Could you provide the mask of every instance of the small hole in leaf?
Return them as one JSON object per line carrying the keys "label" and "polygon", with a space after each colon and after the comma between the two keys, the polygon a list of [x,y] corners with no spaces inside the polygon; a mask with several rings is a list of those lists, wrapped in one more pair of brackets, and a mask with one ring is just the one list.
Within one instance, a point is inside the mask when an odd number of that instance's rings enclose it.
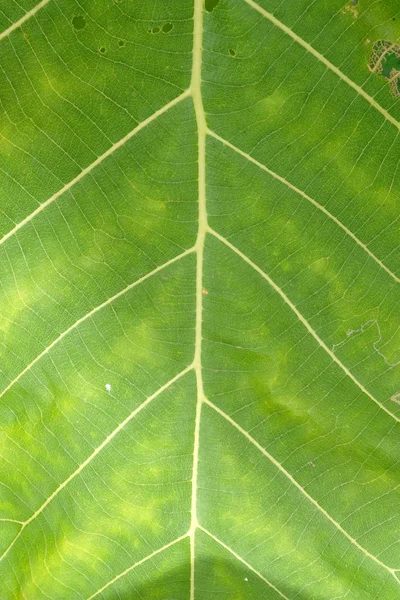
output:
{"label": "small hole in leaf", "polygon": [[103,47],[100,47],[99,50],[100,53],[104,54],[106,51],[107,50]]}
{"label": "small hole in leaf", "polygon": [[118,47],[123,47],[125,46],[125,42],[124,40],[120,40],[118,44],[120,46]]}
{"label": "small hole in leaf", "polygon": [[167,33],[171,31],[173,27],[174,26],[170,23],[167,23],[163,25],[162,30],[165,33]]}
{"label": "small hole in leaf", "polygon": [[75,16],[74,18],[73,16],[72,23],[73,27],[77,30],[79,30],[83,29],[86,25],[86,21],[84,17],[82,16]]}
{"label": "small hole in leaf", "polygon": [[236,55],[236,54],[235,50],[231,48],[230,50],[229,48],[229,52],[232,57],[235,57]]}
{"label": "small hole in leaf", "polygon": [[208,12],[213,12],[213,11],[218,5],[220,0],[205,0],[205,10]]}

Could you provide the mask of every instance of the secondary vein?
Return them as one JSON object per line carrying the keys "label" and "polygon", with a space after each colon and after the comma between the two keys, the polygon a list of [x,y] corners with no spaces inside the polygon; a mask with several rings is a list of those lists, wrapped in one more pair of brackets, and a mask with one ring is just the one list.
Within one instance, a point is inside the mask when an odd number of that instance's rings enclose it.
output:
{"label": "secondary vein", "polygon": [[284,292],[261,268],[230,242],[216,231],[210,228],[209,232],[222,242],[248,264],[267,281],[272,288],[278,293],[295,314],[300,321],[319,344],[337,365],[338,364],[345,373],[355,384],[366,395],[384,411],[396,421],[400,423],[400,418],[386,408],[383,403],[374,397],[340,360],[323,341],[304,316],[300,312]]}
{"label": "secondary vein", "polygon": [[273,171],[247,153],[213,131],[208,129],[208,134],[245,158],[267,173],[275,179],[279,181],[311,203],[333,221],[350,237],[391,277],[398,283],[400,283],[400,278],[395,275],[361,240],[338,219],[332,214],[322,205],[312,198],[306,193],[291,183],[286,179]]}
{"label": "secondary vein", "polygon": [[363,552],[365,556],[369,558],[393,575],[396,570],[390,567],[381,561],[362,546],[315,500],[272,455],[268,452],[243,428],[227,414],[214,404],[206,399],[205,402],[222,417],[234,427],[252,444],[265,456],[266,456],[275,467],[289,479],[289,480],[324,516],[328,520],[359,550]]}
{"label": "secondary vein", "polygon": [[194,251],[194,249],[192,248],[187,250],[166,262],[156,268],[130,284],[99,305],[94,308],[72,324],[69,328],[64,331],[23,369],[0,393],[0,398],[24,375],[45,355],[72,331],[95,314],[128,292],[132,289],[151,277]]}
{"label": "secondary vein", "polygon": [[254,9],[289,36],[314,56],[341,79],[352,88],[379,112],[383,115],[385,119],[393,125],[400,131],[400,122],[394,117],[360,86],[353,81],[323,55],[319,52],[287,26],[276,18],[273,14],[264,9],[253,0],[244,0],[248,5]]}
{"label": "secondary vein", "polygon": [[94,161],[80,172],[77,176],[70,181],[39,206],[31,213],[21,221],[11,230],[0,239],[0,246],[5,242],[34,218],[82,179],[96,167],[132,138],[136,134],[161,115],[190,95],[190,90],[187,90],[165,105],[136,126],[135,128],[113,145]]}
{"label": "secondary vein", "polygon": [[31,18],[42,8],[48,4],[51,0],[43,0],[40,2],[17,21],[8,27],[7,29],[0,33],[0,41],[8,36],[15,30],[25,23],[25,22]]}
{"label": "secondary vein", "polygon": [[191,370],[194,366],[190,365],[169,380],[130,413],[103,441],[76,469],[68,478],[64,480],[42,504],[27,520],[23,522],[22,526],[18,533],[0,557],[0,561],[4,559],[28,525],[34,521],[52,501],[78,474],[82,472],[85,468],[113,439],[132,419],[165,390]]}

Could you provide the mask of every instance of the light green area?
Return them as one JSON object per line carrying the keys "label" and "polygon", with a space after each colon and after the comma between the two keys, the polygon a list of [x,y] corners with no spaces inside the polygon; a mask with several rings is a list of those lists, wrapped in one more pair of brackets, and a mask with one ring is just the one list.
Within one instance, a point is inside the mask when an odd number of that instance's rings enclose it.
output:
{"label": "light green area", "polygon": [[[378,40],[400,40],[400,16],[396,0],[360,0],[358,5],[308,0],[206,0],[200,35],[193,36],[194,0],[50,0],[42,6],[30,0],[0,0],[0,600],[400,600],[400,323],[399,319],[400,107],[386,80],[367,69],[373,44]],[[202,69],[201,95],[208,127],[204,164],[202,160],[202,123],[195,111],[190,81]],[[204,182],[208,228],[199,220]]]}

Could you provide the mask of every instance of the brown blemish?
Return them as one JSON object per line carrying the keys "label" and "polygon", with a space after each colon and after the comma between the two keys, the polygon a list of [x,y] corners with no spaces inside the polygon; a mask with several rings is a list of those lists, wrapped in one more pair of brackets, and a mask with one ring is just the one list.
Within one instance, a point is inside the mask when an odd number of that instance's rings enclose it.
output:
{"label": "brown blemish", "polygon": [[400,75],[400,70],[393,68],[390,74],[390,78],[389,81],[392,93],[395,97],[400,97],[399,79]]}
{"label": "brown blemish", "polygon": [[[393,97],[400,97],[400,78],[400,44],[385,40],[377,40],[373,45],[368,67],[371,72],[379,76],[384,76],[388,81]],[[397,66],[393,66],[393,59],[396,65]]]}
{"label": "brown blemish", "polygon": [[383,40],[379,40],[374,43],[373,48],[368,67],[370,71],[376,73],[381,74],[383,67],[383,62],[386,57],[391,54],[395,54],[400,59],[400,45],[398,44]]}
{"label": "brown blemish", "polygon": [[358,18],[359,14],[359,12],[352,3],[345,6],[342,12],[342,14],[351,13],[355,19]]}
{"label": "brown blemish", "polygon": [[392,396],[391,399],[394,402],[398,404],[400,404],[400,392],[398,392],[398,393]]}
{"label": "brown blemish", "polygon": [[202,291],[203,295],[208,295],[208,290],[205,288],[204,287]]}

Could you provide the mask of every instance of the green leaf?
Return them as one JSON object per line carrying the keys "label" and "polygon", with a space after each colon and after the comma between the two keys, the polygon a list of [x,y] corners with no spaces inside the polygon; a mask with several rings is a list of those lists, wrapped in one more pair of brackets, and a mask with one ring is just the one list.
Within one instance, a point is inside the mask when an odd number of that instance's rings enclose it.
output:
{"label": "green leaf", "polygon": [[0,290],[0,465],[0,564],[1,600],[391,600],[400,598],[400,383],[399,293],[400,22],[397,0],[330,1],[292,0],[115,0],[0,0]]}

